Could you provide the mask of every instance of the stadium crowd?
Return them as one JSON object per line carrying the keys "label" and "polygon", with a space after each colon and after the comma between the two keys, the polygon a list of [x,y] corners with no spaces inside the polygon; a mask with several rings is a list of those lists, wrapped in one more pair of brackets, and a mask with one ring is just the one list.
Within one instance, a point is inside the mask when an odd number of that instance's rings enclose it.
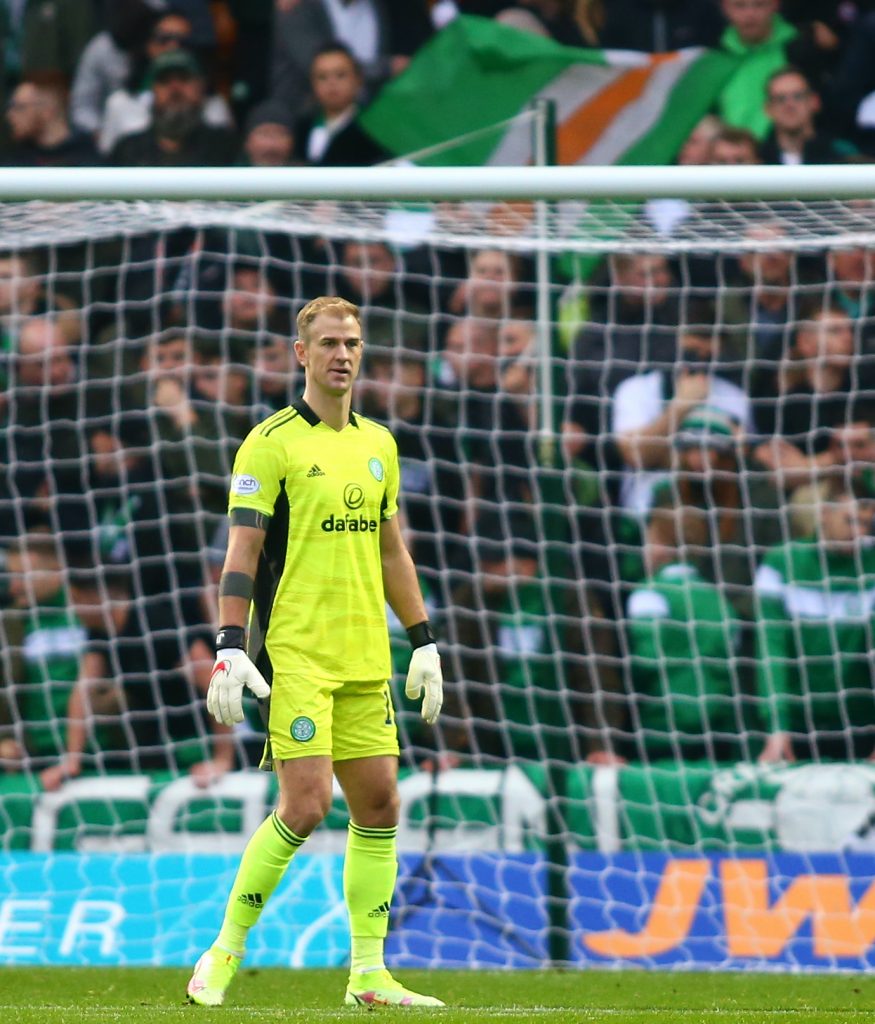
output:
{"label": "stadium crowd", "polygon": [[738,60],[737,69],[722,89],[713,115],[690,140],[680,159],[692,163],[827,163],[875,157],[875,85],[869,57],[875,38],[875,6],[868,0],[812,2],[805,0],[520,0],[253,0],[5,0],[0,7],[3,57],[0,93],[6,112],[0,143],[0,160],[9,166],[66,166],[367,165],[389,156],[358,124],[357,115],[438,31],[459,14],[476,15],[571,46],[638,50],[656,53],[697,45],[721,50]]}
{"label": "stadium crowd", "polygon": [[[234,451],[253,424],[288,404],[300,384],[289,339],[297,309],[316,294],[339,294],[361,306],[366,358],[355,406],[394,431],[402,461],[403,519],[433,617],[442,633],[448,696],[440,729],[419,731],[415,712],[398,715],[410,759],[434,766],[495,763],[510,757],[600,764],[659,758],[720,761],[871,757],[875,740],[871,623],[875,590],[875,354],[873,257],[865,244],[793,247],[791,209],[752,216],[740,245],[668,256],[656,245],[611,255],[592,266],[556,259],[552,292],[557,321],[554,364],[560,441],[549,454],[541,448],[534,260],[524,246],[467,249],[433,240],[404,246],[319,233],[178,227],[0,253],[0,534],[2,622],[0,769],[35,773],[48,790],[85,771],[188,769],[201,785],[259,756],[258,717],[233,733],[207,721],[202,705],[213,659],[217,584],[227,533],[226,498]],[[460,10],[576,45],[650,49],[704,44],[747,54],[750,61],[678,153],[679,163],[827,162],[874,157],[875,87],[864,49],[875,33],[870,5],[737,0],[488,3],[314,0],[6,3],[7,165],[266,165],[371,163],[383,156],[355,123],[358,109]],[[648,204],[633,216],[656,239],[715,210]],[[525,205],[485,211],[494,237],[527,228]],[[470,209],[447,207],[436,213],[475,234]],[[875,221],[873,207],[858,204],[861,225]],[[400,673],[407,641],[396,622]]]}

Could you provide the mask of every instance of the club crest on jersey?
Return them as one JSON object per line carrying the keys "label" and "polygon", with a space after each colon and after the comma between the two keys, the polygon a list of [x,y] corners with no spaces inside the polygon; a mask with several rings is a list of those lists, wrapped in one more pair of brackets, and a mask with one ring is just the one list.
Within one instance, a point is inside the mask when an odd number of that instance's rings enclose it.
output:
{"label": "club crest on jersey", "polygon": [[384,477],[384,469],[380,460],[373,456],[368,463],[369,470],[374,478],[380,483]]}
{"label": "club crest on jersey", "polygon": [[236,474],[232,477],[231,488],[231,492],[242,496],[251,495],[259,491],[261,486],[260,481],[256,478],[247,474]]}
{"label": "club crest on jersey", "polygon": [[300,742],[309,742],[315,736],[316,730],[315,724],[311,718],[304,716],[299,716],[291,723],[290,733],[292,738]]}

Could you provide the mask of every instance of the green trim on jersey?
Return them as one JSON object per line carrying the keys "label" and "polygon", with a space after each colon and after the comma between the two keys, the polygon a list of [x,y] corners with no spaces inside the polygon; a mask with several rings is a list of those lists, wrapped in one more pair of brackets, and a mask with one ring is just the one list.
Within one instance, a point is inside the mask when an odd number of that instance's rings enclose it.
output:
{"label": "green trim on jersey", "polygon": [[756,575],[759,650],[758,681],[765,727],[773,731],[839,730],[875,724],[875,703],[869,659],[875,603],[875,547],[866,544],[853,554],[829,552],[817,540],[807,539],[771,548]]}
{"label": "green trim on jersey", "polygon": [[[390,678],[391,670],[380,552],[380,524],[396,515],[400,475],[396,444],[390,432],[364,417],[350,416],[350,423],[339,432],[326,425],[302,399],[257,425],[239,448],[234,467],[228,511],[245,508],[271,516],[256,577],[248,652],[269,680],[277,673],[313,678],[364,681]],[[383,471],[381,480],[372,468],[377,462]]]}

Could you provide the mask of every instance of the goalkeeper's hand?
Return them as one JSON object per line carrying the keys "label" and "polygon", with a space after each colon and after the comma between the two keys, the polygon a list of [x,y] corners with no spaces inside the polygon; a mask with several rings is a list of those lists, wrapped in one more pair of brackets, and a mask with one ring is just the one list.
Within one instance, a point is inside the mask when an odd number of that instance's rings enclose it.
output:
{"label": "goalkeeper's hand", "polygon": [[270,697],[270,687],[244,651],[238,648],[223,648],[218,650],[207,693],[207,710],[220,723],[227,726],[243,721],[244,717],[242,701],[244,687],[248,688],[258,699]]}
{"label": "goalkeeper's hand", "polygon": [[443,682],[440,658],[436,644],[432,642],[415,648],[412,653],[405,688],[406,697],[415,700],[422,696],[421,715],[428,724],[433,725],[438,719],[443,701]]}

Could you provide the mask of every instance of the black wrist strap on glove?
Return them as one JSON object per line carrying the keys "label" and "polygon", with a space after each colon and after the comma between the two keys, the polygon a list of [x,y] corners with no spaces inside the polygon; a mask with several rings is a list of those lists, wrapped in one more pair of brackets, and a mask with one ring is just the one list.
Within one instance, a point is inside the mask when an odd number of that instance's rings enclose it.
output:
{"label": "black wrist strap on glove", "polygon": [[217,634],[215,642],[215,647],[216,651],[223,649],[236,648],[241,650],[245,650],[245,629],[237,626],[222,626]]}
{"label": "black wrist strap on glove", "polygon": [[426,620],[410,627],[406,630],[412,649],[416,649],[436,642],[436,638],[432,630],[429,622]]}

